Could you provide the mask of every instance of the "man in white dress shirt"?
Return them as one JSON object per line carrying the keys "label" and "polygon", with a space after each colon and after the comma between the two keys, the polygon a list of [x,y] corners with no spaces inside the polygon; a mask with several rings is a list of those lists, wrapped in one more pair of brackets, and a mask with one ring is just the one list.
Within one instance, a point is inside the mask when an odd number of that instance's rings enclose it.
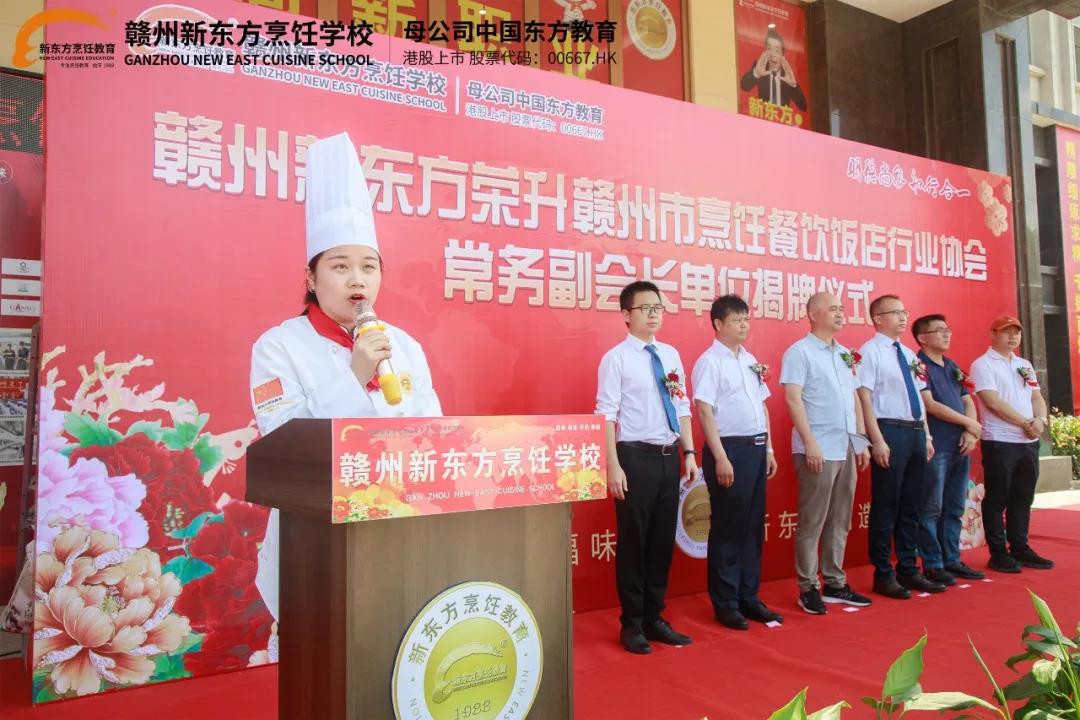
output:
{"label": "man in white dress shirt", "polygon": [[[812,332],[793,344],[784,354],[780,379],[793,423],[792,436],[792,454],[799,481],[799,520],[796,536],[795,565],[799,588],[798,605],[808,614],[823,615],[827,612],[825,602],[867,607],[872,601],[850,589],[843,567],[847,539],[850,532],[858,469],[864,469],[869,462],[869,451],[865,446],[863,417],[857,393],[858,355],[837,342],[835,337],[844,326],[845,312],[840,300],[832,293],[817,293],[809,299],[806,310]],[[853,445],[853,435],[861,443],[858,451]],[[824,579],[824,591],[819,578],[819,566]]]}
{"label": "man in white dress shirt", "polygon": [[[871,442],[871,506],[869,518],[869,556],[875,568],[873,592],[895,599],[910,599],[912,591],[941,593],[946,586],[923,577],[918,568],[919,511],[922,501],[927,463],[934,453],[921,393],[926,387],[926,370],[913,351],[898,341],[907,328],[908,313],[899,297],[885,294],[872,301],[869,311],[877,333],[859,349],[862,359],[858,372],[860,397],[866,426]],[[895,541],[897,563],[895,572],[891,560]]]}
{"label": "man in white dress shirt", "polygon": [[1039,439],[1047,427],[1047,408],[1033,367],[1030,362],[1014,354],[1022,339],[1022,325],[1015,317],[1004,315],[995,319],[991,326],[992,346],[972,364],[972,376],[983,422],[981,444],[985,494],[982,504],[984,531],[990,555],[989,568],[1003,573],[1020,573],[1022,568],[1051,569],[1053,562],[1036,554],[1028,543],[1030,513],[1039,471]]}
{"label": "man in white dress shirt", "polygon": [[763,623],[784,622],[782,617],[768,608],[759,598],[766,498],[766,480],[776,474],[777,466],[769,434],[769,415],[764,401],[771,395],[766,383],[768,371],[743,345],[750,331],[749,307],[738,295],[726,295],[715,299],[710,312],[714,341],[695,364],[692,376],[695,403],[705,436],[702,467],[710,497],[711,515],[707,561],[708,590],[716,619],[730,629],[747,630],[749,619]]}
{"label": "man in white dress shirt", "polygon": [[685,458],[685,474],[692,479],[697,472],[683,365],[676,349],[656,340],[665,310],[659,290],[653,282],[637,281],[626,286],[620,294],[620,308],[629,332],[625,339],[606,353],[599,366],[596,413],[606,416],[608,490],[614,498],[617,526],[616,581],[622,611],[620,641],[627,651],[637,654],[651,653],[650,641],[679,646],[691,644],[691,638],[674,630],[661,616],[674,544],[679,499],[680,448]]}

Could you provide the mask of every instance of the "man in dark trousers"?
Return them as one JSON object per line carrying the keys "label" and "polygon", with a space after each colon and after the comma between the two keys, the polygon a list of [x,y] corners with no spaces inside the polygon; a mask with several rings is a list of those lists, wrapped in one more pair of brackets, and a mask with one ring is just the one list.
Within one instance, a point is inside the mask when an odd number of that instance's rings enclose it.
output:
{"label": "man in dark trousers", "polygon": [[[945,591],[945,585],[927,579],[918,569],[918,520],[927,464],[934,452],[920,391],[926,388],[925,368],[913,352],[899,341],[907,326],[908,313],[899,297],[884,294],[873,301],[868,310],[877,333],[859,349],[862,359],[858,373],[860,398],[863,408],[865,425],[871,441],[871,507],[869,517],[869,556],[875,568],[873,592],[895,599],[910,599],[912,591],[939,593]],[[895,543],[897,563],[894,571],[891,559]]]}
{"label": "man in dark trousers", "polygon": [[770,394],[766,381],[769,370],[741,345],[749,334],[749,307],[738,295],[723,295],[713,303],[710,314],[715,339],[696,362],[692,376],[695,403],[706,439],[702,460],[704,478],[710,494],[711,515],[707,563],[708,590],[717,621],[729,628],[746,631],[749,619],[764,623],[783,622],[783,618],[768,608],[758,597],[764,536],[766,480],[776,474],[777,464],[771,442],[768,413],[764,403]]}
{"label": "man in dark trousers", "polygon": [[975,405],[966,385],[967,376],[956,363],[945,355],[951,345],[952,333],[944,315],[935,314],[921,317],[915,321],[912,331],[921,348],[917,357],[926,365],[928,374],[927,389],[922,391],[935,451],[928,465],[920,514],[919,542],[924,574],[928,579],[950,586],[955,584],[957,578],[982,579],[984,574],[969,567],[960,560],[960,537],[968,491],[970,456],[978,442],[982,429],[977,417]]}
{"label": "man in dark trousers", "polygon": [[651,653],[650,641],[679,646],[691,644],[691,637],[677,632],[661,617],[673,553],[679,500],[680,450],[685,458],[685,474],[692,479],[697,473],[683,366],[676,348],[656,340],[666,310],[656,284],[638,280],[626,286],[620,294],[621,313],[629,331],[627,337],[605,354],[599,367],[596,413],[605,416],[608,457],[608,490],[614,498],[617,525],[616,582],[622,610],[620,641],[627,651],[637,654]]}

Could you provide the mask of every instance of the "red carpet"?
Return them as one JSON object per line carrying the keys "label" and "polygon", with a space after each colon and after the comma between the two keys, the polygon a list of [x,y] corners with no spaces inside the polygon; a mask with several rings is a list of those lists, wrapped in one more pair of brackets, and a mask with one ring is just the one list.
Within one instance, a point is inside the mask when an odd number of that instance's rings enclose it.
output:
{"label": "red carpet", "polygon": [[[898,602],[876,597],[874,606],[851,614],[833,608],[825,618],[805,615],[794,605],[795,587],[791,580],[770,583],[763,588],[763,600],[786,616],[785,626],[773,630],[756,624],[749,632],[731,632],[714,623],[705,595],[673,600],[667,615],[676,627],[694,636],[695,644],[685,649],[658,647],[650,657],[629,656],[617,644],[617,610],[604,610],[575,617],[575,703],[577,720],[734,720],[763,720],[808,684],[811,709],[845,699],[854,706],[844,717],[865,718],[873,715],[859,700],[865,695],[877,695],[890,662],[925,631],[929,633],[923,686],[930,691],[959,690],[989,698],[988,686],[969,649],[966,637],[969,633],[1001,683],[1014,679],[1001,661],[1020,650],[1020,631],[1035,620],[1025,588],[1031,588],[1049,602],[1063,628],[1075,628],[1080,612],[1080,513],[1063,510],[1040,510],[1034,516],[1032,546],[1058,563],[1055,571],[1027,571],[1017,576],[992,575],[992,583],[975,582],[967,589],[953,588],[943,595]],[[187,720],[191,717],[266,720],[276,717],[276,668],[261,669],[30,708],[27,701],[29,688],[18,661],[0,661],[0,714],[6,720],[44,720],[73,717],[83,720],[152,717],[156,720]],[[852,586],[865,592],[871,582],[869,567],[852,571]],[[967,561],[978,568],[985,564],[985,549],[968,554]]]}

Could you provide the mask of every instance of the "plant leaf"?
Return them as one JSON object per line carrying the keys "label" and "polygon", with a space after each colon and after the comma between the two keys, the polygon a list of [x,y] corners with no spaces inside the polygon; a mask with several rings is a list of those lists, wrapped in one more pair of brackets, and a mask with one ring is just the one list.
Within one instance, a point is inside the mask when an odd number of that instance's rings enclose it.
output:
{"label": "plant leaf", "polygon": [[1044,626],[1055,631],[1057,635],[1061,634],[1060,627],[1048,606],[1040,597],[1033,592],[1029,590],[1037,615]]}
{"label": "plant leaf", "polygon": [[994,706],[980,698],[960,692],[939,692],[935,693],[923,693],[913,698],[904,704],[905,712],[913,710],[917,711],[934,710],[940,711],[947,710],[958,710],[978,706],[997,712]]}
{"label": "plant leaf", "polygon": [[1007,702],[1005,701],[1003,692],[993,675],[989,670],[969,635],[968,639],[974,655],[977,661],[990,681],[995,691],[995,698],[999,704],[1003,705],[1006,709],[1006,714],[1008,711]]}
{"label": "plant leaf", "polygon": [[162,569],[162,573],[172,572],[183,585],[205,576],[213,572],[213,566],[197,558],[186,556],[179,556],[169,561]]}
{"label": "plant leaf", "polygon": [[203,512],[196,516],[188,526],[182,529],[174,530],[167,534],[171,537],[181,539],[187,539],[194,538],[201,530],[205,524],[212,523],[221,523],[224,519],[223,513],[219,513]]}
{"label": "plant leaf", "polygon": [[104,422],[80,415],[70,413],[65,416],[64,427],[65,431],[76,439],[80,447],[99,446],[112,446],[124,438],[118,431],[109,427]]}
{"label": "plant leaf", "polygon": [[149,421],[141,420],[132,424],[128,429],[126,437],[130,437],[140,432],[155,441],[161,441],[163,431],[160,421]]}
{"label": "plant leaf", "polygon": [[882,697],[897,702],[901,702],[913,696],[912,692],[918,682],[923,670],[922,652],[927,642],[927,636],[925,632],[916,644],[901,654],[888,670],[882,692]]}
{"label": "plant leaf", "polygon": [[206,474],[218,466],[223,462],[224,455],[221,449],[217,446],[212,444],[208,435],[202,435],[194,445],[193,452],[200,461],[200,473]]}
{"label": "plant leaf", "polygon": [[199,426],[194,423],[181,423],[173,428],[165,429],[162,434],[162,440],[168,449],[175,450],[181,450],[191,448],[195,444],[199,431]]}
{"label": "plant leaf", "polygon": [[1049,628],[1033,625],[1025,626],[1023,637],[1025,640],[1029,634],[1039,636],[1045,640],[1051,642],[1058,642],[1072,648],[1078,647],[1075,642],[1065,636],[1061,633]]}
{"label": "plant leaf", "polygon": [[1038,653],[1043,653],[1057,658],[1063,661],[1068,661],[1069,655],[1067,651],[1056,643],[1040,641],[1028,641],[1028,647],[1032,650]]}
{"label": "plant leaf", "polygon": [[842,709],[851,707],[847,702],[843,701],[819,710],[807,716],[807,720],[840,720]]}
{"label": "plant leaf", "polygon": [[769,720],[806,720],[805,703],[807,688],[803,688],[789,703],[769,716]]}
{"label": "plant leaf", "polygon": [[1041,657],[1039,654],[1028,651],[1012,656],[1005,661],[1005,665],[1011,669],[1015,670],[1015,666],[1024,661],[1037,659]]}
{"label": "plant leaf", "polygon": [[1033,674],[1029,672],[1021,678],[1006,686],[1003,690],[1007,699],[1012,700],[1020,700],[1027,699],[1048,691],[1049,687],[1040,683],[1034,678]]}

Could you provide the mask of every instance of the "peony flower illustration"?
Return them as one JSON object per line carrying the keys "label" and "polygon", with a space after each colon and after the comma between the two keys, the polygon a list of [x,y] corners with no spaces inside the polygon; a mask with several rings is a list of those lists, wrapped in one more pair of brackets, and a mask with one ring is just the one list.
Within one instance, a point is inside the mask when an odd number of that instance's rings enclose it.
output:
{"label": "peony flower illustration", "polygon": [[148,526],[138,509],[146,495],[146,489],[135,475],[110,476],[104,464],[95,459],[79,459],[72,463],[62,454],[53,450],[44,450],[39,457],[37,540],[38,552],[46,551],[61,532],[71,527],[113,532],[125,547],[143,547],[148,541]]}
{"label": "peony flower illustration", "polygon": [[103,681],[118,685],[147,683],[156,668],[152,656],[176,651],[191,631],[187,618],[172,613],[174,603],[181,592],[181,585],[173,573],[162,574],[157,554],[145,549],[134,550],[122,546],[117,534],[73,526],[57,536],[51,550],[38,556],[35,571],[35,600],[34,668],[51,669],[48,678],[57,694],[89,695],[101,691]]}
{"label": "peony flower illustration", "polygon": [[254,652],[250,657],[248,663],[248,667],[253,667],[261,665],[271,664],[278,662],[279,656],[279,642],[277,630],[278,626],[276,622],[272,625],[271,634],[268,640],[267,649]]}
{"label": "peony flower illustration", "polygon": [[992,187],[985,180],[981,180],[978,185],[978,197],[980,202],[984,207],[988,207],[994,198]]}

